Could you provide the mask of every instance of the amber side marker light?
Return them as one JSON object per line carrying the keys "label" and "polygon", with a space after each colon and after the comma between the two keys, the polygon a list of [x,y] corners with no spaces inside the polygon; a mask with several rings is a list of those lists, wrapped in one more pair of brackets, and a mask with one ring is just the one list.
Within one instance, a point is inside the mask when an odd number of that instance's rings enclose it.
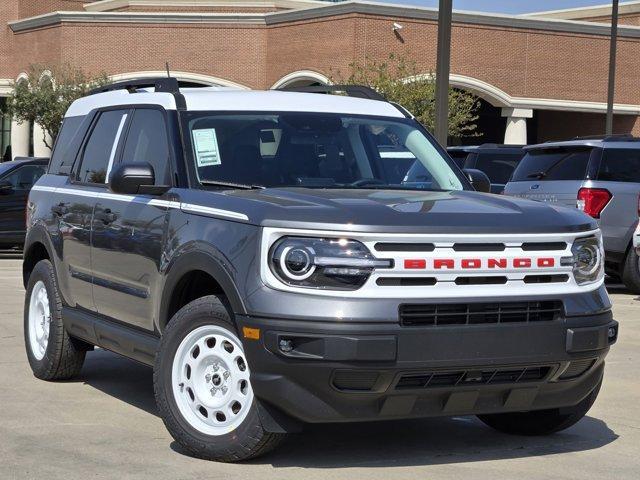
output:
{"label": "amber side marker light", "polygon": [[259,340],[260,338],[260,329],[257,328],[243,327],[243,337],[247,339],[255,340]]}

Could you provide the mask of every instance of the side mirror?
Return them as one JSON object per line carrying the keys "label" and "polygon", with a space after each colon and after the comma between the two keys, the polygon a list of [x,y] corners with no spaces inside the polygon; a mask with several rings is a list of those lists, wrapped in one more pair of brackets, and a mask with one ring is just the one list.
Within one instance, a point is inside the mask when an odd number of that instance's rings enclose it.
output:
{"label": "side mirror", "polygon": [[8,181],[0,181],[0,194],[3,195],[7,195],[12,193],[14,189],[12,184]]}
{"label": "side mirror", "polygon": [[148,162],[139,162],[137,163],[124,163],[117,166],[111,173],[109,179],[109,188],[113,193],[134,195],[139,194],[160,194],[165,192],[170,187],[159,187],[155,186],[155,175],[153,167]]}
{"label": "side mirror", "polygon": [[480,170],[474,169],[464,169],[463,171],[476,191],[487,193],[491,193],[491,184],[490,180],[486,174]]}

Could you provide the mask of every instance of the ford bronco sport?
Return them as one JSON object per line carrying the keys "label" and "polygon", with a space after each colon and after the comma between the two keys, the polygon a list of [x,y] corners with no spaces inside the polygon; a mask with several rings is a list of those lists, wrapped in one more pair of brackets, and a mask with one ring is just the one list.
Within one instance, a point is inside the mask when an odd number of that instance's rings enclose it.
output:
{"label": "ford bronco sport", "polygon": [[[36,377],[46,380],[67,379],[79,373],[87,352],[98,346],[152,366],[157,409],[172,436],[195,456],[223,461],[248,459],[274,448],[288,432],[297,431],[307,422],[346,422],[472,414],[496,429],[515,434],[547,434],[567,428],[583,417],[596,399],[603,377],[604,359],[618,332],[604,284],[602,239],[595,220],[576,210],[473,191],[472,181],[488,190],[486,176],[457,169],[445,152],[409,113],[362,87],[326,87],[349,95],[283,91],[246,91],[214,88],[180,89],[175,78],[113,85],[75,102],[67,113],[47,172],[33,188],[29,200],[23,272],[26,291],[24,323],[27,357]],[[390,152],[410,152],[415,159],[405,176],[399,175]]]}

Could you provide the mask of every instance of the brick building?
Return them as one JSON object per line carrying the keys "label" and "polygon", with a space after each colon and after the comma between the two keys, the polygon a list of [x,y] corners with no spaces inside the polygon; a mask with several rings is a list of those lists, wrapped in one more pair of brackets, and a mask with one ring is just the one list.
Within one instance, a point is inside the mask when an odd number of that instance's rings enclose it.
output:
{"label": "brick building", "polygon": [[[0,103],[31,63],[50,65],[68,63],[93,73],[106,72],[115,80],[163,75],[165,62],[170,63],[173,74],[185,82],[265,89],[286,85],[328,82],[333,72],[349,73],[349,63],[373,59],[384,60],[392,52],[414,59],[426,75],[435,69],[437,25],[437,10],[362,1],[329,2],[313,0],[102,0],[91,3],[81,0],[1,0],[0,5]],[[603,132],[607,83],[609,32],[606,6],[517,16],[455,12],[452,34],[451,83],[480,97],[480,127],[483,136],[461,141],[535,142]],[[640,0],[622,4],[614,129],[618,132],[640,133],[640,19]],[[39,127],[16,123],[5,117],[0,123],[0,156],[10,144],[14,155],[47,154]]]}

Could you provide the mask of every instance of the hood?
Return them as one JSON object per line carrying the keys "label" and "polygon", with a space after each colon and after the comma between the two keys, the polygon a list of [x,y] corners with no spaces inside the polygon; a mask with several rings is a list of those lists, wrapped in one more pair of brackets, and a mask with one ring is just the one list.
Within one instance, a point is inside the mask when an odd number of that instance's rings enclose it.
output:
{"label": "hood", "polygon": [[[516,198],[469,191],[432,192],[426,191],[351,189],[269,188],[264,190],[202,191],[191,192],[201,198],[197,202],[203,205],[227,209],[246,214],[252,224],[264,226],[314,229],[348,230],[361,232],[434,233],[555,233],[589,231],[598,228],[597,222],[578,210]],[[214,200],[211,196],[222,197]]]}

